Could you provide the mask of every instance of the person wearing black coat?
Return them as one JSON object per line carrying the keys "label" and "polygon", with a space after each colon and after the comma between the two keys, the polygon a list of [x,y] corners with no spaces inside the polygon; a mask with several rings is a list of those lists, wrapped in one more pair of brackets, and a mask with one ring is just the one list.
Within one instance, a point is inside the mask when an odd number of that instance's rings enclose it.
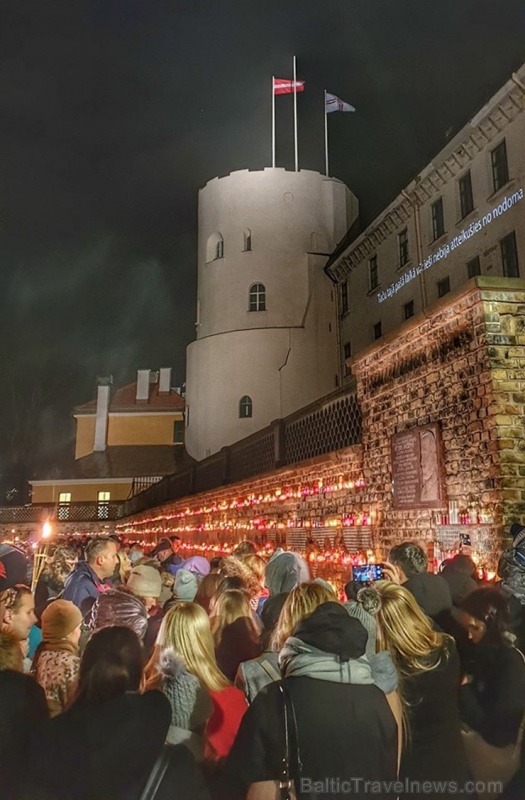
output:
{"label": "person wearing black coat", "polygon": [[[400,798],[438,800],[449,797],[448,789],[439,787],[437,783],[454,782],[461,788],[471,777],[462,740],[458,698],[460,679],[459,659],[453,639],[434,627],[405,586],[389,582],[380,582],[363,597],[364,608],[374,592],[378,595],[377,623],[381,640],[390,653],[399,673],[401,693],[405,704],[406,732],[400,767],[400,780],[410,782],[419,782],[421,788],[399,793]],[[426,792],[421,784],[425,781],[437,782]]]}
{"label": "person wearing black coat", "polygon": [[458,607],[464,599],[473,591],[477,589],[478,585],[475,579],[476,572],[476,568],[475,564],[471,558],[465,554],[459,553],[444,564],[440,573],[442,577],[447,583],[449,587],[453,605]]}
{"label": "person wearing black coat", "polygon": [[[12,800],[139,800],[154,766],[163,749],[171,719],[171,708],[168,700],[158,690],[139,694],[143,661],[141,645],[136,635],[128,628],[115,626],[93,633],[82,658],[77,692],[70,709],[34,729],[32,740],[25,753],[25,775],[21,775]],[[154,800],[210,800],[199,778],[194,759],[185,748],[173,747],[169,752],[168,769]]]}
{"label": "person wearing black coat", "polygon": [[[298,797],[313,796],[337,799],[349,797],[349,787],[354,796],[363,796],[364,781],[394,782],[397,775],[397,725],[384,694],[374,683],[365,653],[367,634],[362,624],[337,603],[329,602],[321,605],[300,623],[281,651],[279,659],[283,681],[272,683],[258,693],[245,715],[227,762],[227,770],[230,777],[230,798],[244,797],[249,786],[254,793],[265,788],[258,784],[277,781],[281,776],[286,749],[285,720],[283,690],[288,699],[289,761],[290,775],[294,779]],[[382,785],[375,798],[395,797]]]}
{"label": "person wearing black coat", "polygon": [[[49,716],[45,693],[32,677],[14,669],[1,669],[0,674],[0,796],[3,800],[11,800],[13,784],[27,768],[27,747],[31,731]],[[14,643],[20,650],[18,641]],[[3,638],[6,634],[0,634]]]}
{"label": "person wearing black coat", "polygon": [[503,747],[517,741],[520,727],[525,714],[525,656],[513,646],[513,636],[508,631],[508,608],[506,596],[498,588],[479,588],[462,602],[460,620],[473,644],[469,675],[465,676],[460,695],[462,717],[469,727],[478,732],[488,743],[497,747]]}

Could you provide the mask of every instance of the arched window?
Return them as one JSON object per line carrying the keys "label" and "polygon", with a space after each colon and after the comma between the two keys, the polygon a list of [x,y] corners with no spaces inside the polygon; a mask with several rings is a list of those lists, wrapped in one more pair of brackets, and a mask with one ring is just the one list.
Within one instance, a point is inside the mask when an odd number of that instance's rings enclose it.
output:
{"label": "arched window", "polygon": [[206,250],[206,261],[207,263],[217,259],[222,259],[224,256],[224,243],[222,235],[218,232],[213,232],[208,238]]}
{"label": "arched window", "polygon": [[252,249],[252,236],[251,231],[248,227],[247,229],[245,229],[243,237],[244,241],[244,246],[243,248],[245,252],[251,251]]}
{"label": "arched window", "polygon": [[251,286],[249,292],[249,311],[266,311],[266,291],[265,286],[261,283],[256,283]]}
{"label": "arched window", "polygon": [[253,408],[252,399],[248,396],[243,396],[239,403],[239,418],[251,418],[253,415]]}

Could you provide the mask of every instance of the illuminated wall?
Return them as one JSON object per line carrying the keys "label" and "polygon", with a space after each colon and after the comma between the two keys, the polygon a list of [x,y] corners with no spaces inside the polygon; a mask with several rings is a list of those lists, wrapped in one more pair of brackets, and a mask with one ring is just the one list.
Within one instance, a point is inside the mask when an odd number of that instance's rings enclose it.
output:
{"label": "illuminated wall", "polygon": [[457,290],[476,274],[491,278],[525,276],[525,78],[525,65],[489,101],[465,127],[461,129],[380,215],[333,260],[329,270],[338,283],[341,303],[348,301],[348,310],[341,318],[341,343],[353,357],[378,339],[388,339],[396,335],[406,318],[422,315],[441,297]]}

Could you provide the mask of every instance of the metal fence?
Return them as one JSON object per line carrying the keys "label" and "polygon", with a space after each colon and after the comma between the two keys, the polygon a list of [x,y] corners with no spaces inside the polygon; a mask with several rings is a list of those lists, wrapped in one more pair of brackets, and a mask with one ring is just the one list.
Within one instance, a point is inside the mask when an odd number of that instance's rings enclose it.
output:
{"label": "metal fence", "polygon": [[46,506],[0,507],[0,523],[39,522],[46,519],[81,522],[120,519],[181,498],[274,471],[278,468],[294,464],[357,444],[361,441],[361,415],[354,387],[346,387],[307,407],[228,447],[186,470],[169,475],[122,503],[74,503]]}

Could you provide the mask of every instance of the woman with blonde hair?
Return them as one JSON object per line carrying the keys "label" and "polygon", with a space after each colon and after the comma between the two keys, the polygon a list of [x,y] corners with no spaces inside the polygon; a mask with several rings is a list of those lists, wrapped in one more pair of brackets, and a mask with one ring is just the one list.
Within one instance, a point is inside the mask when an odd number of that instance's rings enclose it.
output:
{"label": "woman with blonde hair", "polygon": [[231,748],[247,705],[241,692],[233,687],[217,665],[209,619],[203,608],[196,603],[179,602],[168,611],[162,622],[154,652],[146,668],[146,688],[161,688],[170,701],[172,708],[172,726],[169,741],[181,741],[189,744],[190,748],[202,759],[204,749],[206,757],[215,760],[225,757]]}
{"label": "woman with blonde hair", "polygon": [[293,632],[298,622],[313,612],[320,604],[336,600],[335,594],[326,586],[316,583],[302,583],[289,593],[281,593],[268,598],[262,607],[261,616],[263,627],[261,642],[266,644],[260,656],[240,664],[235,678],[235,685],[244,691],[249,703],[252,703],[257,694],[267,685],[281,678],[278,660],[279,652],[286,640]]}
{"label": "woman with blonde hair", "polygon": [[271,640],[271,649],[277,652],[282,648],[285,642],[292,634],[298,622],[313,612],[321,603],[336,601],[335,593],[325,585],[313,582],[299,584],[288,595],[283,606]]}
{"label": "woman with blonde hair", "polygon": [[[460,664],[454,641],[451,637],[434,628],[432,622],[423,612],[410,592],[398,584],[382,581],[374,584],[374,589],[368,589],[362,604],[367,607],[367,597],[374,600],[379,637],[391,655],[400,677],[400,687],[405,709],[406,733],[400,768],[400,779],[410,781],[455,781],[461,787],[470,777],[462,740],[458,703],[460,678]],[[436,791],[420,796],[433,799],[448,797],[448,791]],[[416,798],[421,795],[411,793],[409,798]]]}
{"label": "woman with blonde hair", "polygon": [[211,611],[211,630],[215,644],[215,652],[218,664],[220,668],[230,681],[234,681],[240,662],[259,657],[261,649],[258,625],[253,618],[248,596],[244,591],[232,589],[219,593]]}

